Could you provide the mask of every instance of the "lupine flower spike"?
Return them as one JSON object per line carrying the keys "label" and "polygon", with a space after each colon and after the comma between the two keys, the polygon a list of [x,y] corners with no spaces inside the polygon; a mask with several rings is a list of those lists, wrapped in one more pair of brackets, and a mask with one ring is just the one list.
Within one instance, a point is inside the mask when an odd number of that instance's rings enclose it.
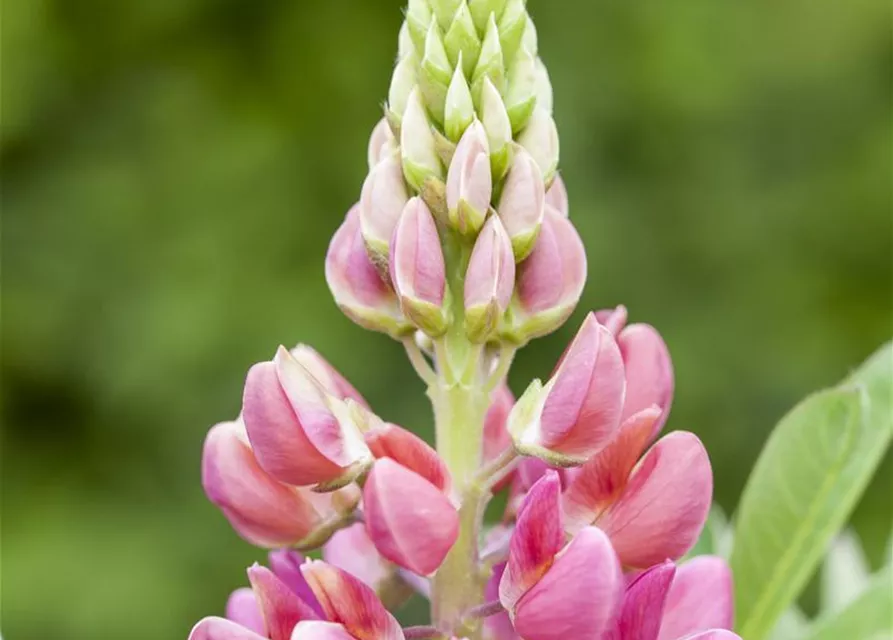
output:
{"label": "lupine flower spike", "polygon": [[[270,551],[269,567],[251,566],[247,583],[235,584],[223,617],[207,617],[195,625],[189,640],[700,640],[732,640],[732,583],[729,568],[719,557],[683,559],[703,529],[712,496],[712,472],[705,448],[694,434],[677,430],[657,438],[668,421],[675,381],[668,346],[656,329],[645,323],[628,324],[626,307],[580,314],[578,330],[548,376],[530,383],[516,401],[506,379],[517,350],[562,326],[576,310],[588,275],[586,251],[572,219],[568,190],[559,171],[559,140],[548,71],[538,53],[538,37],[524,0],[408,0],[383,116],[369,113],[368,175],[342,222],[332,217],[333,236],[325,260],[325,277],[336,306],[355,324],[401,341],[433,404],[435,446],[377,413],[333,365],[307,345],[279,350],[247,371],[239,417],[210,428],[202,455],[202,480],[206,493],[241,537]],[[416,592],[431,601],[430,623],[404,629],[388,608],[397,608]],[[488,528],[482,522],[489,500],[502,490],[509,494],[502,521]],[[322,560],[306,560],[298,550],[321,550]],[[384,385],[400,396],[409,388]]]}

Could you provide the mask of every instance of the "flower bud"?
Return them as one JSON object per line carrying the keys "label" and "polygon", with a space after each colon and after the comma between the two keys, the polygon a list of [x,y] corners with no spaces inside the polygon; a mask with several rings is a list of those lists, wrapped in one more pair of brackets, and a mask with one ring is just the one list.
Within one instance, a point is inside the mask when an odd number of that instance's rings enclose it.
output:
{"label": "flower bud", "polygon": [[[459,64],[454,73],[446,95],[444,122],[444,130],[450,141],[459,141],[462,136],[474,119],[475,115],[474,106],[469,86]],[[463,56],[461,51],[459,55],[461,63]]]}
{"label": "flower bud", "polygon": [[324,540],[339,523],[352,512],[359,500],[359,493],[355,486],[330,494],[319,494],[279,482],[260,467],[247,441],[242,425],[237,422],[225,422],[217,425],[210,430],[204,444],[202,460],[202,484],[210,500],[221,509],[239,535],[255,545],[266,547],[303,546]]}
{"label": "flower bud", "polygon": [[450,24],[459,8],[463,4],[463,0],[429,0],[433,12],[442,28],[446,29]]}
{"label": "flower bud", "polygon": [[359,211],[361,231],[371,260],[381,270],[387,263],[390,239],[408,197],[400,160],[395,156],[389,156],[381,160],[369,173],[362,187]]}
{"label": "flower bud", "polygon": [[506,0],[468,0],[469,10],[472,16],[476,29],[480,32],[484,32],[491,14],[497,19],[501,16],[506,4]]}
{"label": "flower bud", "polygon": [[406,11],[406,21],[410,35],[416,50],[423,51],[426,37],[433,17],[428,0],[408,0]]}
{"label": "flower bud", "polygon": [[381,160],[386,157],[390,156],[397,151],[396,141],[386,119],[382,118],[375,126],[370,137],[367,154],[369,167],[370,171]]}
{"label": "flower bud", "polygon": [[248,575],[257,603],[262,614],[267,635],[272,640],[289,640],[294,626],[304,620],[313,620],[318,619],[316,613],[270,570],[256,564],[248,569]]}
{"label": "flower bud", "polygon": [[[677,569],[666,599],[660,630],[657,640],[678,640],[708,629],[721,630],[733,628],[734,601],[732,573],[726,561],[717,556],[699,556],[680,565]],[[739,636],[727,635],[731,639]],[[717,640],[727,636],[719,636]]]}
{"label": "flower bud", "polygon": [[299,486],[318,484],[320,489],[343,486],[365,471],[373,458],[362,437],[361,429],[369,412],[351,398],[345,401],[339,389],[326,388],[312,373],[284,348],[280,347],[273,361],[258,363],[250,369],[246,380],[243,401],[243,418],[251,444],[261,466],[280,481]]}
{"label": "flower bud", "polygon": [[[292,640],[350,639],[355,638],[381,640],[403,640],[403,634],[398,622],[387,610],[369,587],[346,571],[321,561],[316,560],[305,563],[301,568],[304,576],[324,610],[325,617],[335,629],[334,633],[328,632],[316,633],[307,629],[317,623],[300,622],[295,628]],[[346,635],[338,635],[338,626]]]}
{"label": "flower bud", "polygon": [[356,523],[335,533],[323,549],[323,558],[326,562],[351,574],[373,589],[378,593],[395,574],[395,567],[383,558],[378,552],[369,536],[363,523]]}
{"label": "flower bud", "polygon": [[291,549],[278,549],[271,551],[268,555],[268,561],[270,568],[279,580],[286,584],[300,599],[312,608],[318,617],[322,617],[323,612],[315,596],[304,578],[300,568],[306,557],[298,551]]}
{"label": "flower bud", "polygon": [[512,158],[512,130],[510,120],[500,93],[488,77],[484,77],[482,85],[480,103],[481,120],[487,133],[490,151],[491,170],[493,181],[501,180],[507,171]]}
{"label": "flower bud", "polygon": [[390,264],[391,279],[397,293],[404,315],[430,336],[435,337],[443,334],[448,326],[444,302],[445,290],[445,264],[436,225],[428,207],[421,198],[413,197],[406,205],[394,232],[391,245]]}
{"label": "flower bud", "polygon": [[389,89],[387,107],[386,111],[392,132],[396,132],[401,123],[408,104],[410,94],[418,82],[417,69],[418,57],[412,52],[407,55],[401,57],[397,63],[393,72]]}
{"label": "flower bud", "polygon": [[533,56],[523,47],[518,50],[509,72],[507,89],[504,102],[505,102],[513,133],[523,130],[530,118],[536,103],[536,83],[537,77],[536,66]]}
{"label": "flower bud", "polygon": [[414,328],[402,315],[396,296],[369,258],[361,230],[360,207],[356,204],[348,213],[345,220],[333,236],[326,256],[325,269],[326,281],[338,307],[352,320],[364,328],[383,332],[398,338]]}
{"label": "flower bud", "polygon": [[480,122],[474,121],[465,131],[457,147],[449,167],[446,188],[446,198],[450,225],[461,233],[474,234],[481,228],[488,213],[492,191],[490,159],[486,131]]}
{"label": "flower bud", "polygon": [[448,493],[451,486],[450,473],[437,451],[415,434],[392,423],[382,423],[365,434],[366,441],[375,458],[390,458],[402,466],[420,475],[443,492]]}
{"label": "flower bud", "polygon": [[590,313],[560,361],[554,374],[545,386],[536,379],[516,404],[509,417],[509,428],[517,449],[527,455],[534,455],[556,465],[569,466],[581,464],[609,443],[619,427],[624,398],[625,382],[621,354],[613,337]]}
{"label": "flower bud", "polygon": [[398,34],[398,50],[397,59],[402,60],[408,56],[415,53],[415,48],[410,31],[408,22],[404,19]]}
{"label": "flower bud", "polygon": [[443,40],[446,52],[453,67],[458,68],[464,76],[470,76],[479,57],[482,44],[476,29],[467,3],[461,0],[454,3],[459,6],[450,17],[452,22],[445,26],[447,30]]}
{"label": "flower bud", "polygon": [[672,401],[674,388],[674,377],[671,359],[667,346],[656,329],[648,324],[637,323],[624,327],[616,337],[624,361],[627,384],[627,393],[622,416],[622,422],[649,406],[655,405],[661,409],[661,418],[655,423],[651,438],[656,436],[666,422]]}
{"label": "flower bud", "polygon": [[562,325],[576,307],[585,285],[587,269],[585,248],[572,223],[550,207],[545,207],[545,214],[538,238],[530,255],[518,265],[517,282],[517,305],[512,309],[514,328],[508,337],[520,342],[550,333]]}
{"label": "flower bud", "polygon": [[363,494],[367,532],[381,554],[392,562],[421,575],[428,575],[438,568],[457,539],[459,528],[457,511],[444,493],[421,476],[405,468],[388,457],[377,460],[365,483]]}
{"label": "flower bud", "polygon": [[545,206],[545,192],[539,169],[531,156],[520,148],[516,153],[505,181],[497,210],[509,236],[516,261],[520,261],[527,257],[533,249],[543,221]]}
{"label": "flower bud", "polygon": [[435,139],[426,115],[419,88],[417,86],[409,96],[408,102],[401,126],[401,133],[400,144],[404,174],[408,183],[417,191],[421,190],[424,183],[430,178],[442,179],[443,175],[440,161],[437,154]]}
{"label": "flower bud", "polygon": [[527,13],[526,20],[526,24],[521,41],[521,46],[527,50],[532,56],[536,57],[538,50],[538,35],[535,26],[531,17]]}
{"label": "flower bud", "polygon": [[420,65],[419,84],[423,105],[438,124],[442,124],[444,120],[445,101],[452,74],[452,67],[445,50],[440,30],[436,21],[431,21],[425,42],[424,54]]}
{"label": "flower bud", "polygon": [[465,332],[472,342],[484,342],[496,328],[511,299],[515,281],[515,265],[511,242],[498,216],[491,216],[484,226],[475,243],[469,262],[464,284]]}
{"label": "flower bud", "polygon": [[550,187],[546,192],[545,199],[546,204],[550,206],[565,218],[569,217],[569,210],[568,197],[565,185],[560,175],[556,175]]}
{"label": "flower bud", "polygon": [[547,69],[541,59],[537,58],[535,68],[535,80],[536,106],[550,115],[553,111],[553,95],[551,83]]}
{"label": "flower bud", "polygon": [[543,179],[547,184],[551,182],[557,168],[559,157],[559,142],[557,129],[554,120],[548,111],[541,107],[536,107],[533,112],[526,126],[517,139],[518,143],[529,152],[542,172]]}
{"label": "flower bud", "polygon": [[494,86],[498,94],[503,91],[505,84],[505,59],[501,48],[499,31],[494,17],[492,13],[489,19],[478,59],[472,75],[473,95],[480,95],[487,77]]}
{"label": "flower bud", "polygon": [[505,60],[513,60],[520,46],[528,20],[528,16],[525,8],[526,0],[508,0],[505,8],[497,23],[501,49]]}

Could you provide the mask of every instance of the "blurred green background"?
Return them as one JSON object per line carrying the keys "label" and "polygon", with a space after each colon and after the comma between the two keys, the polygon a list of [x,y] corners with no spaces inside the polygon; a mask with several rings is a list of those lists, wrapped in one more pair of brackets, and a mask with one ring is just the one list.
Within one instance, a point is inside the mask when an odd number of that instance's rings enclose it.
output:
{"label": "blurred green background", "polygon": [[[199,482],[200,448],[208,426],[237,414],[244,374],[251,363],[270,357],[279,343],[311,342],[354,382],[383,416],[430,434],[427,401],[396,343],[353,326],[330,301],[322,273],[327,241],[358,194],[366,169],[366,142],[386,95],[401,16],[401,0],[250,1],[244,0],[6,0],[2,5],[3,359],[3,635],[9,640],[184,639],[195,619],[221,610],[228,591],[244,582],[244,567],[264,555],[241,541],[204,497]],[[672,0],[530,0],[544,58],[552,75],[571,212],[589,250],[590,276],[585,298],[569,327],[522,352],[510,377],[517,392],[535,375],[546,375],[585,310],[625,302],[633,315],[661,328],[675,359],[678,392],[669,427],[693,429],[703,437],[714,460],[717,500],[731,510],[769,428],[806,392],[837,381],[891,335],[891,53],[889,4],[880,0]],[[856,514],[857,528],[876,560],[891,526],[890,457]]]}

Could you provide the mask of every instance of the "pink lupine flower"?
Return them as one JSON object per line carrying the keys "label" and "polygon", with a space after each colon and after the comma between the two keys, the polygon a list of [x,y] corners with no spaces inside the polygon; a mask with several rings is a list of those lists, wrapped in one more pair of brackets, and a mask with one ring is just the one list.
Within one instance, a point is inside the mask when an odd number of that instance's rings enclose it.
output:
{"label": "pink lupine flower", "polygon": [[471,254],[464,284],[465,330],[467,336],[474,342],[484,342],[497,327],[511,300],[515,282],[515,264],[511,242],[499,217],[493,216],[486,222],[477,239]]}
{"label": "pink lupine flower", "polygon": [[440,566],[458,536],[458,515],[456,509],[445,494],[431,482],[389,458],[378,459],[367,479],[363,490],[365,519],[368,534],[384,557],[398,565],[421,575],[428,575]]}
{"label": "pink lupine flower", "polygon": [[360,228],[359,204],[351,208],[342,224],[333,236],[326,256],[325,275],[327,283],[336,303],[343,312],[356,323],[371,330],[381,331],[397,337],[411,330],[412,326],[403,318],[395,293],[369,258]]}
{"label": "pink lupine flower", "polygon": [[575,469],[550,466],[547,462],[535,457],[524,457],[519,462],[512,477],[504,518],[506,522],[514,520],[518,513],[527,493],[540,478],[551,470],[558,474],[562,486],[565,490],[572,479]]}
{"label": "pink lupine flower", "polygon": [[627,383],[626,399],[622,416],[623,421],[654,404],[662,410],[661,418],[655,423],[653,435],[658,433],[667,419],[672,401],[674,388],[674,376],[669,351],[664,341],[656,329],[650,325],[641,323],[626,325],[627,311],[622,305],[615,309],[597,312],[596,316],[604,323],[615,336],[623,358]]}
{"label": "pink lupine flower", "polygon": [[609,443],[618,429],[624,400],[625,381],[620,351],[613,337],[590,313],[560,361],[553,375],[544,387],[539,381],[534,381],[515,406],[509,418],[509,428],[518,449],[525,454],[539,456],[554,464],[568,466],[582,463]]}
{"label": "pink lupine flower", "polygon": [[[507,611],[486,618],[483,624],[483,629],[485,640],[522,640],[515,630]],[[485,601],[490,602],[499,600],[499,586],[507,564],[503,562],[493,566],[493,572],[485,587]]]}
{"label": "pink lupine flower", "polygon": [[381,160],[394,154],[398,151],[396,141],[386,119],[382,118],[375,126],[370,136],[367,153],[369,169],[372,170]]}
{"label": "pink lupine flower", "polygon": [[239,421],[219,423],[209,431],[203,448],[202,467],[202,482],[209,499],[221,509],[236,531],[246,540],[263,547],[312,544],[324,540],[326,533],[351,512],[359,501],[359,489],[350,486],[330,494],[318,494],[307,489],[287,485],[270,476],[259,464],[250,446],[243,425]]}
{"label": "pink lupine flower", "polygon": [[550,206],[546,206],[542,226],[536,242],[530,255],[518,265],[517,280],[517,305],[513,308],[516,316],[514,332],[516,340],[523,342],[532,338],[548,334],[561,326],[574,310],[581,296],[586,281],[587,269],[586,253],[579,235],[571,222]]}
{"label": "pink lupine flower", "polygon": [[450,225],[461,233],[476,233],[483,225],[489,209],[492,192],[492,181],[487,133],[481,123],[476,120],[464,131],[449,166],[446,185],[446,200]]}
{"label": "pink lupine flower", "polygon": [[409,196],[404,182],[402,166],[399,156],[395,154],[383,158],[372,168],[363,185],[361,193],[359,214],[362,235],[373,263],[383,271],[387,263],[389,251],[389,244],[398,220]]}
{"label": "pink lupine flower", "polygon": [[543,221],[545,202],[545,192],[539,169],[533,158],[522,149],[515,152],[509,173],[506,177],[502,193],[497,207],[497,211],[510,239],[516,260],[520,261],[527,257],[534,247]]}
{"label": "pink lupine flower", "polygon": [[407,203],[394,230],[390,248],[390,259],[389,264],[391,279],[398,296],[404,314],[427,334],[433,337],[439,336],[446,330],[447,320],[443,306],[446,287],[444,258],[434,218],[425,202],[420,197],[413,197]]}
{"label": "pink lupine flower", "polygon": [[321,561],[309,561],[302,566],[302,571],[309,585],[320,604],[327,620],[336,626],[302,622],[295,627],[291,640],[315,640],[323,638],[341,638],[361,640],[403,640],[404,636],[399,624],[381,603],[371,588],[347,572]]}
{"label": "pink lupine flower", "polygon": [[556,175],[552,184],[546,192],[545,200],[546,204],[550,206],[564,217],[569,217],[569,209],[568,196],[565,185],[560,175]]}
{"label": "pink lupine flower", "polygon": [[[494,460],[501,454],[512,447],[512,440],[507,428],[507,418],[515,402],[514,396],[506,383],[502,382],[492,393],[490,406],[485,417],[483,429],[483,458],[485,462]],[[495,493],[505,487],[511,480],[513,473],[509,473],[492,488]]]}
{"label": "pink lupine flower", "polygon": [[565,547],[560,507],[560,483],[557,473],[549,470],[530,491],[521,509],[511,543],[508,563],[499,585],[500,601],[509,613],[518,634],[527,640],[560,640],[568,637],[597,640],[611,625],[619,606],[623,585],[623,578],[618,560],[607,537],[596,527],[582,529]]}
{"label": "pink lupine flower", "polygon": [[601,640],[709,640],[740,639],[737,635],[727,630],[731,627],[731,580],[724,562],[720,558],[703,557],[702,567],[688,569],[688,577],[681,576],[686,566],[702,559],[698,558],[678,568],[669,560],[652,567],[635,578],[627,587],[621,608],[612,628]]}
{"label": "pink lupine flower", "polygon": [[659,410],[655,407],[640,413],[626,424],[617,440],[582,467],[565,494],[564,509],[570,533],[593,524],[604,530],[611,540],[618,555],[625,566],[643,568],[665,560],[679,558],[693,546],[706,520],[712,499],[712,472],[707,454],[700,440],[690,432],[674,432],[665,436],[652,446],[640,461],[635,462],[650,439]]}
{"label": "pink lupine flower", "polygon": [[248,372],[243,399],[243,418],[251,444],[260,465],[269,473],[283,482],[300,486],[316,484],[341,486],[351,481],[368,467],[372,457],[363,440],[359,425],[367,413],[356,399],[355,392],[351,393],[338,382],[339,376],[323,380],[316,377],[326,370],[313,363],[280,347],[273,360],[254,365]]}
{"label": "pink lupine flower", "polygon": [[395,573],[395,567],[381,556],[368,534],[363,523],[357,523],[335,533],[323,548],[323,559],[328,563],[351,574],[378,592]]}
{"label": "pink lupine flower", "polygon": [[392,423],[381,423],[365,433],[366,442],[375,458],[389,458],[426,479],[441,491],[448,493],[451,485],[450,474],[444,462],[433,448],[415,434]]}
{"label": "pink lupine flower", "polygon": [[225,615],[226,619],[236,623],[258,634],[265,634],[265,625],[263,615],[253,590],[249,587],[242,587],[232,592],[226,604]]}
{"label": "pink lupine flower", "polygon": [[313,593],[302,574],[300,567],[305,562],[305,556],[299,552],[291,549],[278,549],[271,551],[268,555],[268,561],[270,568],[277,577],[283,582],[300,598],[312,608],[321,618],[322,610]]}

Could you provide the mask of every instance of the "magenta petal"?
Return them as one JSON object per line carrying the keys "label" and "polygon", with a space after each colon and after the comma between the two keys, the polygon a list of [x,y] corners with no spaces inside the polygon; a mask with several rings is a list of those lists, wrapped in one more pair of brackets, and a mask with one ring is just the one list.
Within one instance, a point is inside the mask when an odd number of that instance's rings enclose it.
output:
{"label": "magenta petal", "polygon": [[657,405],[662,411],[662,417],[655,426],[654,436],[658,433],[668,417],[674,389],[674,374],[668,348],[657,330],[646,324],[635,324],[625,327],[619,334],[617,340],[623,359],[626,375],[626,397],[621,420],[625,420],[634,414],[652,405]]}
{"label": "magenta petal", "polygon": [[256,364],[249,370],[244,389],[242,417],[253,449],[260,465],[277,479],[294,485],[305,486],[333,480],[343,474],[343,469],[323,455],[310,441],[279,381],[276,364],[268,361]]}
{"label": "magenta petal", "polygon": [[595,527],[587,527],[581,531],[558,557],[543,577],[516,603],[514,620],[515,630],[526,640],[599,640],[610,627],[619,607],[624,583],[619,563],[607,537]]}
{"label": "magenta petal", "polygon": [[670,589],[658,640],[676,640],[686,635],[707,629],[731,629],[733,625],[733,610],[734,604],[732,575],[729,567],[724,559],[714,556],[700,556],[681,564]]}
{"label": "magenta petal", "polygon": [[[484,625],[485,637],[489,640],[522,640],[516,632],[507,611],[485,618]],[[506,563],[499,563],[493,567],[493,572],[485,587],[485,592],[484,597],[486,602],[491,602],[499,600],[499,586],[506,567]]]}
{"label": "magenta petal", "polygon": [[305,558],[300,552],[288,549],[278,549],[270,552],[268,556],[269,565],[274,574],[292,590],[297,596],[311,607],[318,616],[322,617],[322,610],[313,593],[303,576],[300,568]]}
{"label": "magenta petal", "polygon": [[356,640],[356,638],[347,631],[344,626],[336,623],[319,621],[300,622],[294,629],[290,640]]}
{"label": "magenta petal", "polygon": [[688,432],[673,432],[662,438],[648,451],[634,471],[626,488],[619,498],[597,521],[597,525],[608,534],[624,566],[641,568],[650,566],[668,559],[678,559],[694,545],[706,520],[712,499],[712,473],[707,453],[698,437]]}
{"label": "magenta petal", "polygon": [[244,587],[235,590],[230,596],[226,605],[226,618],[262,635],[266,635],[264,620],[256,597],[251,588]]}
{"label": "magenta petal", "polygon": [[295,625],[302,620],[315,620],[317,616],[310,607],[304,602],[283,582],[270,570],[255,563],[248,571],[248,576],[261,611],[270,640],[288,640]]}
{"label": "magenta petal", "polygon": [[554,557],[562,547],[564,540],[560,504],[561,483],[557,472],[549,470],[530,490],[519,512],[517,524],[510,543],[509,559],[499,587],[499,600],[509,612],[515,607],[519,599],[541,578],[551,565]]}
{"label": "magenta petal", "polygon": [[458,515],[455,507],[437,487],[424,478],[389,458],[377,460],[364,486],[364,507],[367,532],[382,555],[393,562],[420,575],[428,575],[438,568],[455,542],[459,531]]}
{"label": "magenta petal", "polygon": [[672,562],[668,561],[651,568],[639,575],[628,587],[624,596],[620,614],[616,621],[613,631],[601,640],[657,640],[667,596],[676,568]]}
{"label": "magenta petal", "polygon": [[235,622],[223,618],[215,617],[206,617],[197,623],[191,631],[188,640],[267,640],[266,636],[261,635]]}
{"label": "magenta petal", "polygon": [[398,622],[387,610],[371,588],[347,572],[320,561],[309,561],[302,566],[302,572],[330,621],[341,624],[353,636],[361,640],[403,640],[403,634]]}

